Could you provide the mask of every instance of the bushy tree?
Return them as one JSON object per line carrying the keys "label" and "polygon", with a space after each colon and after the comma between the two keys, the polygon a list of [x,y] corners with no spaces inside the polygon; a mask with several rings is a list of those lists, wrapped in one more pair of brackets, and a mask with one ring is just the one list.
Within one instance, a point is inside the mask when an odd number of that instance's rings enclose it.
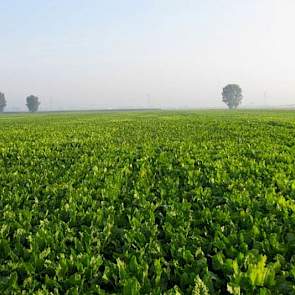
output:
{"label": "bushy tree", "polygon": [[223,101],[229,108],[230,109],[237,108],[242,101],[243,96],[242,95],[242,90],[239,85],[235,84],[229,84],[223,88],[222,97],[223,97]]}
{"label": "bushy tree", "polygon": [[0,112],[3,112],[5,107],[6,107],[7,103],[7,101],[6,101],[4,93],[0,92]]}
{"label": "bushy tree", "polygon": [[32,112],[37,112],[40,104],[39,98],[37,96],[31,95],[26,98],[26,103],[27,101],[26,106],[27,106],[29,111]]}

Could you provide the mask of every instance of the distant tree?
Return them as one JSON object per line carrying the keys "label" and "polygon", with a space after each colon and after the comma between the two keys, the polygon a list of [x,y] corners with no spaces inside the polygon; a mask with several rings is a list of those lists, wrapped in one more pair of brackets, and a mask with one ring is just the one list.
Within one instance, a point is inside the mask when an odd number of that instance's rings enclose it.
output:
{"label": "distant tree", "polygon": [[0,112],[3,112],[5,107],[6,107],[7,103],[7,101],[6,101],[4,93],[0,92]]}
{"label": "distant tree", "polygon": [[223,88],[222,97],[223,97],[223,101],[229,108],[230,109],[237,108],[242,101],[243,96],[242,95],[242,90],[239,85],[235,84],[229,84]]}
{"label": "distant tree", "polygon": [[39,98],[37,96],[31,95],[26,98],[26,103],[27,101],[26,106],[27,106],[29,111],[32,112],[37,112],[40,104]]}

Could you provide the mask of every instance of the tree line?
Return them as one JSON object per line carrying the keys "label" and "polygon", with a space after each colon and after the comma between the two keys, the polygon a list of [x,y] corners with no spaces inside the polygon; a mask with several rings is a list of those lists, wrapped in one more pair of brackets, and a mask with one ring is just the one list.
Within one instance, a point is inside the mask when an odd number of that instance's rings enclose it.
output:
{"label": "tree line", "polygon": [[[37,112],[40,104],[40,101],[38,97],[33,95],[31,95],[26,98],[26,105],[29,111],[32,112]],[[3,112],[5,108],[7,105],[7,101],[4,93],[0,92],[0,112]]]}
{"label": "tree line", "polygon": [[[239,106],[242,101],[243,96],[242,95],[242,90],[240,86],[236,84],[229,84],[223,88],[222,95],[222,101],[227,105],[229,109],[235,109]],[[33,95],[31,95],[26,98],[26,105],[29,111],[32,112],[37,112],[40,104],[40,101],[38,97]],[[0,92],[0,112],[3,112],[6,106],[7,106],[7,102],[4,93]]]}

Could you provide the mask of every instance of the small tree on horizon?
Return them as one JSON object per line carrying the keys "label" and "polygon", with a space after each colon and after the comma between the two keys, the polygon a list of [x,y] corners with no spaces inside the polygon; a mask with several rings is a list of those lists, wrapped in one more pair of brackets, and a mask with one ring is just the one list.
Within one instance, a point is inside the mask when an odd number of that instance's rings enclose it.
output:
{"label": "small tree on horizon", "polygon": [[27,106],[29,111],[32,112],[37,112],[40,104],[39,98],[37,96],[31,95],[26,98],[26,103],[27,101],[26,106]]}
{"label": "small tree on horizon", "polygon": [[5,107],[6,107],[7,103],[7,101],[6,101],[4,93],[0,92],[0,112],[3,112]]}
{"label": "small tree on horizon", "polygon": [[243,96],[242,95],[242,90],[240,86],[236,84],[229,84],[223,88],[222,96],[223,100],[223,101],[229,108],[230,109],[235,109],[241,104]]}

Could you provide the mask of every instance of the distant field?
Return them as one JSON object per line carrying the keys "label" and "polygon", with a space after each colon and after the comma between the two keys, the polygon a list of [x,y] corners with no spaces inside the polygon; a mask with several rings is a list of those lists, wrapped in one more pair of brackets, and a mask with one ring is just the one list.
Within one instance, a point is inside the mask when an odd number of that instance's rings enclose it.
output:
{"label": "distant field", "polygon": [[216,111],[190,112],[135,112],[24,114],[0,115],[0,294],[235,294],[295,294],[295,111]]}

